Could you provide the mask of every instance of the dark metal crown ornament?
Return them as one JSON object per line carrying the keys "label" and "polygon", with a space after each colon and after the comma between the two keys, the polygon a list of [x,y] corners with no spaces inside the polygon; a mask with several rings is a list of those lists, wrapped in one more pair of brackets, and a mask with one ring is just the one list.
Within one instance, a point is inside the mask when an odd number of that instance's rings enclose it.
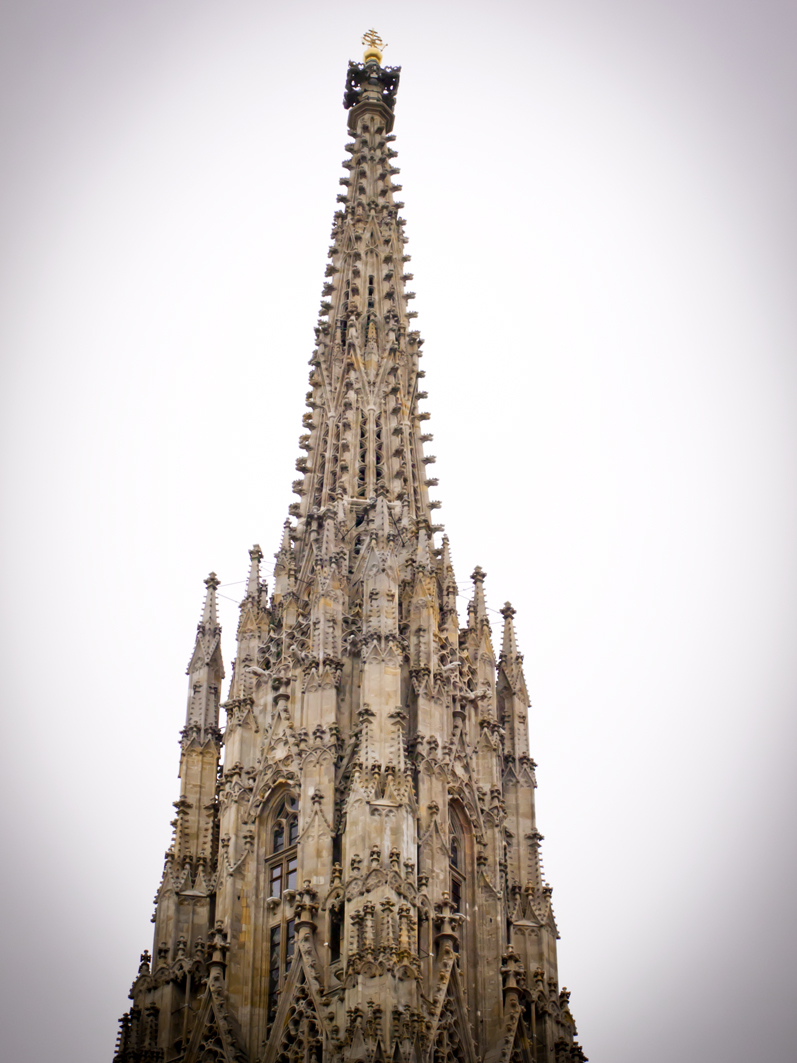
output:
{"label": "dark metal crown ornament", "polygon": [[373,28],[362,37],[365,47],[363,63],[349,62],[343,103],[345,108],[351,111],[348,124],[350,132],[355,133],[359,116],[367,110],[375,111],[385,119],[385,132],[389,133],[393,129],[395,103],[400,77],[401,67],[381,67],[382,51],[386,46]]}

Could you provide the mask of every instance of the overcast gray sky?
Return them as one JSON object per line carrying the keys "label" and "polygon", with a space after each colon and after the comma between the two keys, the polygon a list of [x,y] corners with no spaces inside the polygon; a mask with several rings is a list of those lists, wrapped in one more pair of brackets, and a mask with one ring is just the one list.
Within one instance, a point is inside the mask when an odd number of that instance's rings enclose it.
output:
{"label": "overcast gray sky", "polygon": [[425,361],[442,511],[460,584],[481,563],[492,608],[512,600],[526,665],[544,859],[560,927],[560,971],[592,1063],[791,1063],[796,1056],[794,762],[797,624],[797,364],[795,358],[795,3],[775,0],[573,0],[555,3],[294,3],[192,0],[7,0],[2,9],[2,420],[4,729],[3,1056],[12,1063],[108,1063],[140,951],[151,946],[151,906],[170,832],[189,656],[208,570],[219,572],[228,660],[249,546],[258,541],[271,561],[288,505],[328,240],[347,134],[341,101],[346,65],[370,24],[389,42],[384,61],[403,65],[395,128]]}

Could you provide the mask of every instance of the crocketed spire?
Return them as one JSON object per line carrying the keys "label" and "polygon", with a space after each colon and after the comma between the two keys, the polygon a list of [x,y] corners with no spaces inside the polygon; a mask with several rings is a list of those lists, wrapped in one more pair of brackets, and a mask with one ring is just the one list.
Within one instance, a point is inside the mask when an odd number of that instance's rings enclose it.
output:
{"label": "crocketed spire", "polygon": [[466,626],[461,629],[449,539],[438,543],[430,476],[420,336],[415,326],[392,131],[400,69],[381,66],[384,47],[375,31],[368,31],[363,62],[349,64],[344,101],[351,135],[316,329],[294,493],[276,554],[272,595],[260,577],[262,550],[250,548],[223,739],[217,725],[222,668],[214,573],[210,575],[189,674],[188,711],[181,744],[180,797],[156,908],[153,961],[140,963],[115,1063],[223,1061],[273,1063],[436,1063],[583,1062],[566,993],[558,988],[555,921],[542,871],[527,723],[528,701],[510,606],[506,604],[500,660],[493,649],[482,568],[475,568]]}

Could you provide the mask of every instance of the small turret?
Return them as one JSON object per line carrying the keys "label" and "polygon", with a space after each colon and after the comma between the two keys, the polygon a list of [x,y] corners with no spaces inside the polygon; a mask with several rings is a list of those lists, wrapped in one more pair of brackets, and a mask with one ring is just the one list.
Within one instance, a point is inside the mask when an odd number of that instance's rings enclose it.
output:
{"label": "small turret", "polygon": [[487,618],[487,614],[484,590],[484,581],[487,574],[477,565],[472,574],[471,578],[474,584],[473,614],[476,627],[479,628],[485,623],[489,624]]}
{"label": "small turret", "polygon": [[259,602],[261,589],[260,582],[260,563],[264,555],[259,545],[255,544],[249,551],[250,561],[250,567],[247,582],[247,588],[246,597],[254,601]]}
{"label": "small turret", "polygon": [[224,671],[220,646],[221,627],[218,622],[216,591],[220,583],[215,573],[211,572],[204,582],[207,589],[200,621],[198,625],[194,650],[187,669],[189,684],[184,742],[194,740],[202,743],[209,737],[217,737],[218,730],[219,698]]}
{"label": "small turret", "polygon": [[501,654],[499,659],[499,663],[514,669],[517,662],[518,656],[513,619],[516,613],[510,602],[506,602],[500,612],[504,619],[504,625]]}
{"label": "small turret", "polygon": [[415,562],[416,567],[416,571],[430,572],[431,564],[429,546],[429,541],[426,529],[422,525],[418,532],[418,537]]}
{"label": "small turret", "polygon": [[450,555],[450,548],[448,536],[444,534],[439,567],[440,580],[442,591],[441,626],[450,642],[456,646],[458,639],[458,620],[456,600],[457,594],[457,588],[456,579]]}
{"label": "small turret", "polygon": [[501,611],[504,621],[502,648],[498,663],[499,673],[498,691],[499,695],[499,718],[506,733],[506,754],[512,757],[517,768],[524,761],[529,765],[528,715],[529,701],[523,671],[523,656],[518,652],[514,623],[516,612],[510,603],[506,602]]}
{"label": "small turret", "polygon": [[293,553],[291,542],[291,527],[290,520],[286,519],[283,526],[283,533],[280,547],[275,555],[276,563],[274,571],[274,590],[275,602],[280,600],[288,591],[290,587],[290,572]]}
{"label": "small turret", "polygon": [[134,1005],[121,1020],[121,1030],[115,1058],[116,1063],[167,1057],[179,1033],[186,1036],[188,1013],[199,1009],[197,1003],[206,974],[205,947],[211,922],[217,849],[217,819],[216,786],[222,738],[218,726],[219,694],[224,673],[220,647],[221,628],[218,622],[216,592],[220,582],[214,572],[205,579],[206,593],[192,656],[188,666],[189,689],[186,725],[181,734],[180,795],[175,803],[174,838],[166,854],[162,880],[155,899],[153,956],[157,957],[150,972],[149,953],[144,953],[130,995]]}

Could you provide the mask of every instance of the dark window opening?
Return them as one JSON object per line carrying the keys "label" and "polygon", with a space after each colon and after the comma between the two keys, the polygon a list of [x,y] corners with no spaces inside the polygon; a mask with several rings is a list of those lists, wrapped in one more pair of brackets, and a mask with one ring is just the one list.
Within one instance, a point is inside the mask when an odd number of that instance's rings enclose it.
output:
{"label": "dark window opening", "polygon": [[283,868],[282,864],[277,864],[271,868],[270,879],[270,886],[269,897],[280,897],[282,893],[282,884]]}
{"label": "dark window opening", "polygon": [[339,961],[341,957],[341,944],[344,916],[344,911],[342,903],[339,908],[333,908],[330,914],[330,961],[334,963]]}
{"label": "dark window opening", "polygon": [[367,342],[369,328],[372,318],[372,314],[375,305],[374,296],[374,276],[370,275],[368,279],[368,287],[367,310],[365,326],[365,338]]}
{"label": "dark window opening", "polygon": [[268,985],[268,1021],[270,1025],[273,1021],[276,1013],[280,986],[281,948],[281,925],[271,927],[269,939],[270,944]]}
{"label": "dark window opening", "polygon": [[[465,849],[461,826],[455,814],[452,809],[450,825],[449,846],[450,859],[449,864],[450,899],[455,912],[462,915],[467,919],[468,897],[466,890],[465,867]],[[460,966],[464,964],[466,950],[461,952],[461,943],[465,941],[466,927],[464,920],[458,927],[458,938],[454,946],[454,951],[459,957]]]}
{"label": "dark window opening", "polygon": [[[268,898],[280,899],[287,890],[296,890],[298,875],[298,857],[296,849],[299,834],[298,823],[298,798],[294,795],[286,794],[277,801],[271,828],[272,855],[266,862],[265,870],[268,882]],[[268,954],[267,997],[266,1015],[268,1027],[272,1024],[276,1016],[280,994],[283,989],[294,958],[296,941],[295,920],[286,918],[285,906],[280,905],[266,906],[265,915],[269,924],[267,942]]]}
{"label": "dark window opening", "polygon": [[293,795],[288,795],[280,802],[275,815],[272,836],[272,853],[276,854],[282,851],[286,845],[286,832],[287,834],[287,843],[289,847],[295,844],[298,838],[298,799]]}
{"label": "dark window opening", "polygon": [[295,949],[295,920],[291,919],[287,921],[286,928],[285,972],[289,971],[290,969]]}
{"label": "dark window opening", "polygon": [[462,890],[460,880],[454,876],[451,883],[451,901],[457,913],[462,912]]}

